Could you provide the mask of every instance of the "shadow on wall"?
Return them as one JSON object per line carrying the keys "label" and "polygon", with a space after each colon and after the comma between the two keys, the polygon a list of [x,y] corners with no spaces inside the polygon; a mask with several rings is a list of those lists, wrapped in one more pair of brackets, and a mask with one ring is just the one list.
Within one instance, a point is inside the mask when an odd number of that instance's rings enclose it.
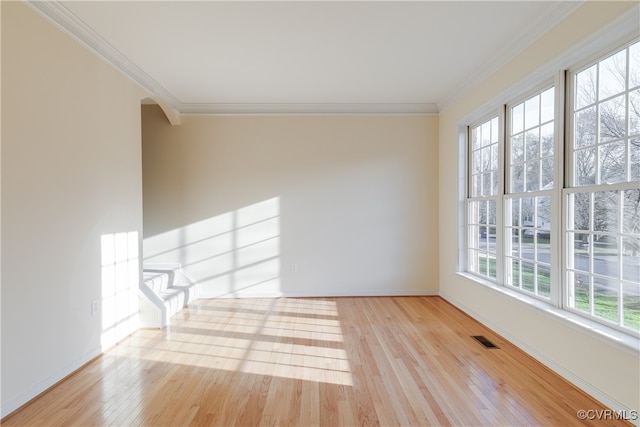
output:
{"label": "shadow on wall", "polygon": [[276,197],[209,218],[144,239],[144,265],[179,262],[184,270],[200,287],[199,296],[206,298],[226,297],[247,296],[271,296],[281,294],[280,271],[280,199]]}

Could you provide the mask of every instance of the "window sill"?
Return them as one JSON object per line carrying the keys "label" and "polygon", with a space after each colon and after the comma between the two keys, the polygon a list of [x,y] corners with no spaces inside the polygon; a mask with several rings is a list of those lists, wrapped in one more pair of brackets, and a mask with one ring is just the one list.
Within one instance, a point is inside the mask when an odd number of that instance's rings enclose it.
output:
{"label": "window sill", "polygon": [[465,272],[458,272],[457,274],[472,282],[512,298],[518,302],[529,307],[540,310],[546,315],[550,316],[583,333],[585,333],[609,345],[611,345],[637,357],[640,355],[640,338],[630,335],[618,330],[588,319],[571,312],[554,306],[548,303],[496,284]]}

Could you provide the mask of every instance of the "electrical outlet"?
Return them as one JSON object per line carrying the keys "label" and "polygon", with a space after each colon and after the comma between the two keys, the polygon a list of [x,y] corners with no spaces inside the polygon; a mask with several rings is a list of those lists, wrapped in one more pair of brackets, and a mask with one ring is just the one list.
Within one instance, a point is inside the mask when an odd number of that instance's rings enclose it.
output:
{"label": "electrical outlet", "polygon": [[93,300],[91,306],[91,315],[93,315],[97,314],[100,310],[100,300]]}
{"label": "electrical outlet", "polygon": [[290,271],[294,273],[298,271],[298,265],[294,263],[293,263],[291,264],[290,265]]}

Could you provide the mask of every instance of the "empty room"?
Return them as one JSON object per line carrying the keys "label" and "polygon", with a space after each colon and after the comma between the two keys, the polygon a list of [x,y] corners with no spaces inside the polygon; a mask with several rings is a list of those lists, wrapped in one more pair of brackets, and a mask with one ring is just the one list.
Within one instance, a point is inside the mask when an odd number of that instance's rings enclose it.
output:
{"label": "empty room", "polygon": [[7,426],[370,426],[640,425],[640,4],[631,1],[157,1],[0,1],[1,85],[0,196],[0,422]]}

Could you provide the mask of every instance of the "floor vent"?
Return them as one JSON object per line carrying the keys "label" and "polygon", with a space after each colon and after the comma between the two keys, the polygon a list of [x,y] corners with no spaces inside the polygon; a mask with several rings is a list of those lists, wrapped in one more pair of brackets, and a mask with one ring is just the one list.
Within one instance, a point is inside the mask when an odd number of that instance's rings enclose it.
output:
{"label": "floor vent", "polygon": [[474,339],[484,346],[485,348],[490,349],[499,349],[499,347],[494,344],[485,337],[480,335],[478,336],[472,336],[473,340]]}

